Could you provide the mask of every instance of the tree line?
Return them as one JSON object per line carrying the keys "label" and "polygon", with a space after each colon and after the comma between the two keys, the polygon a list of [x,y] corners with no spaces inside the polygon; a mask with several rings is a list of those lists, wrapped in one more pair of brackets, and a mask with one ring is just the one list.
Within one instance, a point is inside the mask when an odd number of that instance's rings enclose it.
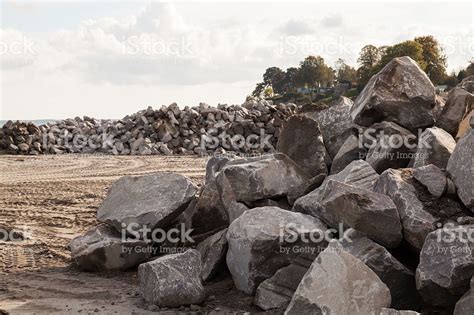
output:
{"label": "tree line", "polygon": [[474,75],[474,60],[466,68],[456,73],[447,74],[447,58],[439,42],[432,35],[418,37],[390,46],[377,47],[373,45],[367,45],[362,48],[359,54],[357,69],[349,65],[342,59],[338,59],[334,68],[326,64],[324,58],[320,56],[308,56],[296,67],[291,67],[285,70],[275,67],[268,68],[263,75],[263,81],[257,84],[251,95],[260,97],[275,93],[281,95],[292,92],[296,92],[298,88],[304,87],[312,91],[316,88],[333,86],[342,83],[349,83],[360,91],[367,83],[371,77],[379,71],[394,58],[404,56],[409,56],[418,63],[421,69],[425,71],[435,85],[443,85],[454,86],[464,78],[470,75]]}

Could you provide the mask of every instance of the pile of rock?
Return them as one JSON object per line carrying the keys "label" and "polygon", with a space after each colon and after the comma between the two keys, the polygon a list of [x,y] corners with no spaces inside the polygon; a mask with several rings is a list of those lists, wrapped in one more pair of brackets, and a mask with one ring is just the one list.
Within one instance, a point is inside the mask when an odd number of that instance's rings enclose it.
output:
{"label": "pile of rock", "polygon": [[[354,104],[342,97],[333,107],[303,113],[289,119],[282,130],[277,147],[280,152],[252,158],[214,157],[208,161],[205,185],[199,193],[188,179],[176,174],[161,173],[134,178],[124,177],[112,186],[106,199],[98,211],[98,220],[107,224],[73,240],[71,244],[72,256],[80,267],[91,270],[125,269],[138,264],[140,294],[146,302],[167,308],[202,303],[206,298],[204,286],[220,270],[227,268],[237,289],[254,296],[254,304],[273,313],[298,314],[410,314],[429,313],[466,315],[473,311],[474,241],[474,191],[472,185],[474,165],[474,119],[456,144],[452,135],[472,108],[466,96],[463,107],[449,97],[441,112],[455,111],[451,106],[463,111],[458,120],[451,123],[455,128],[448,131],[434,125],[443,119],[432,116],[436,101],[433,84],[409,57],[395,59],[373,78]],[[181,239],[169,239],[179,226],[185,228]],[[384,136],[373,138],[373,134],[364,132],[370,128],[375,132],[384,131]],[[154,234],[168,234],[168,238],[149,238]],[[418,153],[409,158],[400,153]]]}
{"label": "pile of rock", "polygon": [[219,105],[215,108],[203,103],[196,107],[180,109],[176,103],[155,110],[151,107],[118,120],[100,120],[87,117],[62,120],[39,126],[29,123],[7,121],[0,132],[0,148],[12,154],[33,154],[92,153],[96,152],[119,155],[182,154],[207,154],[221,149],[242,153],[264,153],[272,150],[277,142],[280,130],[283,124],[297,109],[295,104],[282,104],[274,105],[270,102],[250,100],[241,105]]}

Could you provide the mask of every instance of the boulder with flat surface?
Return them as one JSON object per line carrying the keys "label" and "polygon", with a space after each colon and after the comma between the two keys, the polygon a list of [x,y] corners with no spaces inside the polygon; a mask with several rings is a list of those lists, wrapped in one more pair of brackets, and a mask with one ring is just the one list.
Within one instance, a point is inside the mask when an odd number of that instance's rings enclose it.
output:
{"label": "boulder with flat surface", "polygon": [[464,89],[459,87],[454,87],[456,88],[451,89],[448,95],[447,101],[435,125],[443,129],[453,136],[455,136],[458,130],[459,125],[463,118],[468,112],[472,110],[474,103],[474,95]]}
{"label": "boulder with flat surface", "polygon": [[224,264],[225,258],[227,251],[228,245],[226,237],[227,229],[225,229],[213,235],[212,235],[200,243],[198,245],[196,249],[200,252],[201,256],[202,264],[202,268],[201,277],[204,282],[212,278]]}
{"label": "boulder with flat surface", "polygon": [[205,297],[204,287],[201,282],[201,260],[200,253],[196,250],[190,249],[183,253],[162,256],[152,261],[140,265],[138,269],[139,291],[142,298],[148,303],[156,305],[160,307],[179,307],[184,305],[197,304],[201,303]]}
{"label": "boulder with flat surface", "polygon": [[464,225],[458,226],[450,225],[432,232],[427,236],[420,255],[420,261],[416,273],[416,279],[417,287],[423,299],[427,304],[435,306],[453,306],[456,302],[469,288],[469,283],[474,274],[474,242],[471,240],[474,233],[474,225]]}
{"label": "boulder with flat surface", "polygon": [[464,204],[472,211],[474,211],[474,188],[473,184],[474,172],[474,131],[472,128],[464,137],[459,140],[447,164],[447,171],[457,189],[457,194]]}
{"label": "boulder with flat surface", "polygon": [[317,257],[306,274],[305,274],[285,312],[286,315],[323,314],[350,314],[359,315],[375,314],[383,308],[389,307],[391,302],[390,292],[387,287],[374,272],[361,261],[347,252],[332,244]]}
{"label": "boulder with flat surface", "polygon": [[344,142],[335,156],[332,162],[331,167],[330,174],[335,174],[341,171],[348,165],[353,161],[361,159],[365,159],[367,151],[360,143],[358,138],[354,135],[350,135]]}
{"label": "boulder with flat surface", "polygon": [[447,182],[447,178],[445,174],[441,169],[436,166],[432,164],[428,164],[428,165],[413,169],[413,177],[418,181],[424,186],[425,186],[430,193],[435,197],[440,197],[446,192],[448,184]]}
{"label": "boulder with flat surface", "polygon": [[134,177],[130,176],[123,177],[116,181],[109,189],[106,197],[97,212],[97,219],[102,222],[106,223],[113,226],[120,232],[124,227],[131,228],[139,228],[146,227],[150,229],[167,227],[177,216],[183,212],[194,197],[196,192],[196,188],[188,178],[179,174],[162,172],[154,174]]}
{"label": "boulder with flat surface", "polygon": [[463,295],[457,302],[455,306],[454,313],[454,315],[472,315],[472,313],[474,309],[474,277],[472,277],[470,283],[470,290]]}
{"label": "boulder with flat surface", "polygon": [[113,227],[102,225],[88,231],[83,235],[77,237],[72,240],[69,245],[71,252],[71,257],[82,270],[95,271],[124,270],[134,267],[148,259],[154,253],[151,244],[141,240],[129,239],[123,240],[121,234],[116,231]]}
{"label": "boulder with flat surface", "polygon": [[296,115],[289,118],[285,124],[279,136],[277,147],[277,151],[284,153],[293,160],[311,177],[327,172],[327,167],[326,163],[327,157],[327,152],[324,144],[321,130],[317,120],[308,116]]}
{"label": "boulder with flat surface", "polygon": [[433,128],[428,128],[422,132],[418,141],[417,149],[413,159],[413,167],[419,167],[432,164],[442,169],[446,168],[449,159],[456,145],[454,138],[448,133],[442,129],[437,127],[431,127]]}
{"label": "boulder with flat surface", "polygon": [[410,130],[426,127],[433,125],[434,121],[432,110],[435,105],[435,88],[428,77],[410,57],[406,56],[393,59],[378,73],[371,78],[359,96],[357,97],[351,110],[351,115],[355,123],[364,126],[369,126],[376,122],[387,121],[392,121]]}
{"label": "boulder with flat surface", "polygon": [[[248,210],[230,224],[227,234],[228,248],[226,261],[237,289],[250,294],[254,294],[257,287],[264,280],[270,278],[279,269],[289,264],[302,253],[295,251],[296,247],[318,252],[326,247],[328,241],[323,237],[316,237],[324,234],[327,228],[321,221],[314,217],[273,207],[262,207]],[[311,240],[310,235],[315,235]]]}
{"label": "boulder with flat surface", "polygon": [[414,272],[409,269],[394,257],[387,249],[371,240],[362,233],[351,229],[346,231],[343,238],[340,238],[339,244],[348,252],[360,260],[376,273],[379,277],[387,286],[390,290],[392,300],[391,307],[398,309],[420,309],[422,301],[416,289],[415,276]]}

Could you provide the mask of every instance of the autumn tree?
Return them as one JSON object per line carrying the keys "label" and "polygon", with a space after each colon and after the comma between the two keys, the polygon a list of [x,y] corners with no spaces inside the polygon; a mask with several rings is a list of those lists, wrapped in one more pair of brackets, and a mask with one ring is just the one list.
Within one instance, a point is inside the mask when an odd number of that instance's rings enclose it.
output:
{"label": "autumn tree", "polygon": [[360,66],[357,70],[358,81],[359,89],[362,89],[376,72],[376,67],[379,63],[381,58],[381,53],[380,49],[372,45],[365,45],[361,50],[359,54],[358,62]]}
{"label": "autumn tree", "polygon": [[336,67],[336,80],[339,82],[348,81],[352,83],[356,82],[357,80],[357,73],[356,69],[346,64],[344,60],[340,58],[336,61],[335,69]]}
{"label": "autumn tree", "polygon": [[435,84],[441,84],[445,79],[447,75],[446,69],[447,65],[447,58],[442,49],[438,41],[434,37],[429,35],[430,36],[425,36],[417,37],[413,40],[418,43],[422,46],[422,54],[423,60],[425,64],[425,71],[431,80]]}

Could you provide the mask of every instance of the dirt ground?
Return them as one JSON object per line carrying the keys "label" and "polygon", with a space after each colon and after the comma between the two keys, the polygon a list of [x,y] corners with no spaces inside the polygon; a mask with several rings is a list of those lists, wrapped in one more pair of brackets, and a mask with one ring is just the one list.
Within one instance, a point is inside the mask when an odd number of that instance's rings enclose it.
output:
{"label": "dirt ground", "polygon": [[[143,304],[138,295],[136,271],[114,274],[102,274],[81,272],[72,263],[67,245],[69,241],[97,224],[95,217],[96,211],[112,182],[124,175],[138,175],[162,171],[176,172],[189,177],[198,187],[203,182],[206,159],[197,157],[175,156],[168,157],[158,156],[139,157],[135,156],[86,155],[40,156],[18,156],[0,155],[0,227],[22,231],[25,239],[21,241],[0,241],[0,313],[21,314],[62,314],[71,313],[94,314],[141,314],[156,313],[157,309]],[[237,292],[230,279],[224,276],[206,286],[208,298],[204,305],[196,309],[196,314],[230,311],[256,311],[251,305],[251,298]],[[176,314],[178,310],[160,310],[160,313]]]}

